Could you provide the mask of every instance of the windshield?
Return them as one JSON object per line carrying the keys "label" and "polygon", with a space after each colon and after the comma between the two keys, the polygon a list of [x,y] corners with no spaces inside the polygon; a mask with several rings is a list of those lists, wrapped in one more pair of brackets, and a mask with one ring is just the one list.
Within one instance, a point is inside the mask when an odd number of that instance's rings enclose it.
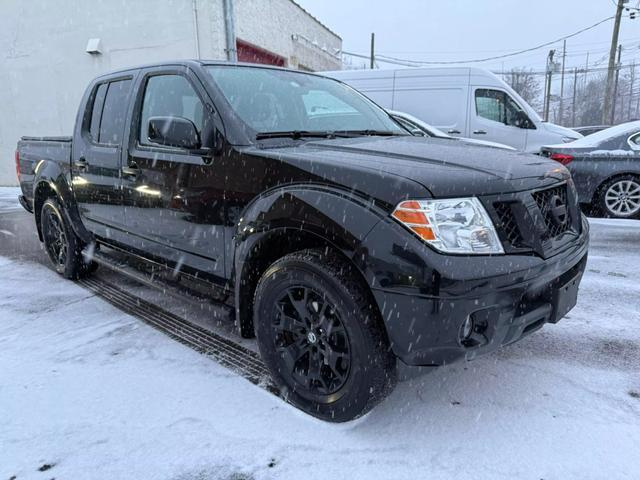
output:
{"label": "windshield", "polygon": [[235,112],[241,120],[257,133],[298,131],[313,132],[357,131],[383,131],[398,134],[408,134],[393,121],[386,112],[351,88],[335,80],[308,74],[282,70],[241,66],[214,65],[206,67],[209,73]]}

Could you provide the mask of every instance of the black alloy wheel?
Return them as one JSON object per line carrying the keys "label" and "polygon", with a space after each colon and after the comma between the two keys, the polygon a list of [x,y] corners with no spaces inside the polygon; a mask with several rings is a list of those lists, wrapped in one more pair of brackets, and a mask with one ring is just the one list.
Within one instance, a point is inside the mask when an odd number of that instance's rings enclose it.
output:
{"label": "black alloy wheel", "polygon": [[284,360],[289,374],[301,387],[315,395],[327,396],[338,392],[344,385],[348,377],[351,360],[348,335],[335,307],[330,300],[309,286],[300,285],[287,288],[275,305],[271,325],[274,330],[276,350]]}
{"label": "black alloy wheel", "polygon": [[254,299],[254,322],[260,354],[285,398],[298,408],[321,419],[334,422],[349,421],[366,413],[384,398],[396,384],[396,366],[383,323],[366,285],[347,260],[336,253],[324,250],[312,249],[288,254],[271,265],[263,275],[256,289]]}
{"label": "black alloy wheel", "polygon": [[67,237],[62,219],[57,209],[51,208],[43,208],[42,217],[42,231],[45,248],[50,259],[54,267],[59,273],[63,273],[67,262],[69,247]]}
{"label": "black alloy wheel", "polygon": [[69,279],[76,279],[95,270],[92,263],[87,264],[84,260],[81,252],[84,245],[69,225],[64,216],[59,201],[54,198],[49,198],[43,204],[40,214],[40,226],[45,249],[53,267],[58,273]]}

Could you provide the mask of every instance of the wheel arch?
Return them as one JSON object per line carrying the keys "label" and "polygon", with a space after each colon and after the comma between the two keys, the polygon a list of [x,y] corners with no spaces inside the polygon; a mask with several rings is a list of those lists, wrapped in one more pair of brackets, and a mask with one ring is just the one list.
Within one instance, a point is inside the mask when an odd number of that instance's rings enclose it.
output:
{"label": "wheel arch", "polygon": [[259,280],[268,267],[281,257],[293,252],[310,248],[325,248],[335,252],[351,266],[370,292],[372,304],[376,304],[367,277],[366,266],[359,260],[363,242],[366,236],[380,220],[382,212],[365,204],[362,200],[331,189],[315,189],[296,187],[275,191],[258,199],[244,212],[234,235],[232,278],[235,294],[236,323],[243,337],[253,337],[253,297]]}

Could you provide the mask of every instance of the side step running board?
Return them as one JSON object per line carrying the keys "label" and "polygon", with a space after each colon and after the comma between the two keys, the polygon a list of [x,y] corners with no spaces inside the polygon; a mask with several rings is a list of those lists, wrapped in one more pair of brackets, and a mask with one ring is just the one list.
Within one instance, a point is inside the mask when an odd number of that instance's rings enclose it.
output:
{"label": "side step running board", "polygon": [[[96,250],[91,254],[86,251],[82,252],[84,257],[90,259],[101,266],[114,271],[131,279],[140,284],[160,291],[164,294],[200,305],[204,303],[211,304],[226,311],[229,319],[233,320],[235,313],[232,307],[218,300],[216,296],[215,286],[199,280],[200,291],[184,286],[181,282],[181,274],[172,280],[171,270],[155,264],[146,264],[142,260],[136,264],[135,259],[108,247],[104,247],[106,251]],[[210,294],[205,293],[208,287]]]}
{"label": "side step running board", "polygon": [[209,356],[224,366],[232,370],[256,385],[276,395],[281,396],[279,390],[271,378],[269,372],[257,353],[222,336],[198,326],[187,320],[164,310],[117,287],[99,279],[90,277],[79,281],[81,285],[121,310],[137,318],[183,344],[199,352]]}

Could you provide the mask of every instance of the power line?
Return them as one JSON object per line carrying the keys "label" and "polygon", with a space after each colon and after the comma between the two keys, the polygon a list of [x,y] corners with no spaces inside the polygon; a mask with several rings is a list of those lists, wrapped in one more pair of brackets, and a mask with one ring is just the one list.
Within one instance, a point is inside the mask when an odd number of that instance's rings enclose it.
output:
{"label": "power line", "polygon": [[[459,64],[478,63],[506,58],[537,50],[576,36],[594,28],[614,18],[614,16],[610,16],[594,24],[579,30],[573,33],[549,42],[544,43],[537,46],[506,54],[478,59],[463,60],[455,61],[415,61],[380,54],[376,55],[379,60],[388,63],[410,66],[433,65],[450,65]],[[362,58],[370,58],[356,53],[343,51],[344,54]]]}

